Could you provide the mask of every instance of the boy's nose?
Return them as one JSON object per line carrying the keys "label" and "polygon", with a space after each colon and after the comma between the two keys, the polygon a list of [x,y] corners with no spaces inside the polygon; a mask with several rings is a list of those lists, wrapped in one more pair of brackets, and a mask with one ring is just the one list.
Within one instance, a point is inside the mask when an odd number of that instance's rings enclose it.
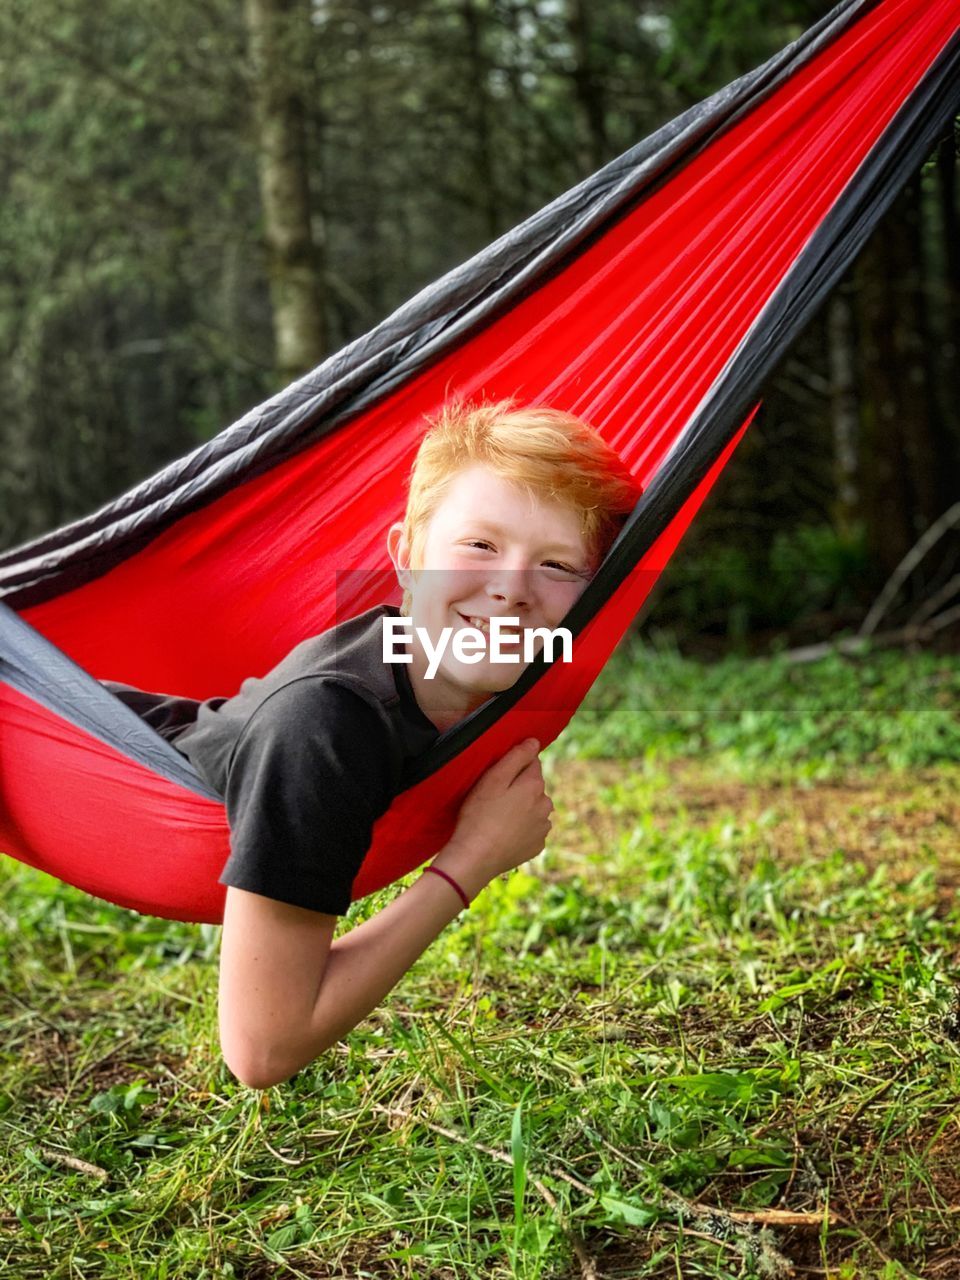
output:
{"label": "boy's nose", "polygon": [[508,609],[524,607],[529,603],[529,585],[526,573],[519,570],[502,570],[488,578],[485,589],[488,598],[497,603],[499,607]]}

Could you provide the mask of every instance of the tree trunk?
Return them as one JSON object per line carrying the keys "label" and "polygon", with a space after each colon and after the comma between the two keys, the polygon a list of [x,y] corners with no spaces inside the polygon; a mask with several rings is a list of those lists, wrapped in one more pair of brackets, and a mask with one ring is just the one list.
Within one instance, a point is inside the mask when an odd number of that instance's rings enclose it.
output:
{"label": "tree trunk", "polygon": [[827,316],[830,368],[830,387],[834,465],[834,526],[842,536],[850,536],[859,514],[858,471],[859,424],[855,366],[856,360],[853,311],[846,288],[842,286],[832,295]]}
{"label": "tree trunk", "polygon": [[470,69],[467,100],[473,103],[472,131],[476,149],[478,203],[483,213],[487,238],[492,242],[500,233],[500,210],[495,178],[491,116],[487,85],[488,65],[483,49],[481,18],[472,0],[462,0],[461,13],[467,34],[467,55]]}
{"label": "tree trunk", "polygon": [[863,340],[862,451],[862,496],[868,546],[878,567],[887,575],[947,505],[949,473],[929,380],[924,338],[927,327],[919,233],[919,183],[913,182],[898,199],[877,228],[858,265],[860,325]]}
{"label": "tree trunk", "polygon": [[[356,13],[356,46],[360,57],[358,78],[359,98],[359,147],[365,170],[372,174],[376,171],[380,152],[377,131],[377,110],[374,83],[376,70],[371,51],[371,17],[369,9],[359,7]],[[359,285],[368,310],[367,321],[374,321],[386,314],[384,257],[381,241],[380,213],[382,204],[372,191],[366,191],[359,208],[358,228],[362,233],[364,254]]]}
{"label": "tree trunk", "polygon": [[581,160],[581,167],[587,171],[598,169],[609,158],[609,146],[606,125],[606,105],[597,70],[593,47],[588,0],[570,0],[569,17],[571,35],[576,53],[576,62],[573,73],[575,92],[586,123],[588,142],[588,155]]}
{"label": "tree trunk", "polygon": [[312,233],[304,113],[296,79],[291,70],[291,60],[308,35],[308,12],[301,0],[246,0],[246,20],[255,85],[259,183],[263,208],[278,375],[286,384],[319,363],[326,351],[320,254]]}
{"label": "tree trunk", "polygon": [[[944,301],[940,351],[940,375],[943,379],[942,400],[945,421],[953,426],[956,440],[960,426],[960,413],[956,393],[956,371],[960,363],[960,193],[957,180],[957,147],[960,142],[960,122],[956,122],[940,144],[937,160],[940,234],[936,238],[943,251],[943,295]],[[959,461],[955,452],[953,462]]]}

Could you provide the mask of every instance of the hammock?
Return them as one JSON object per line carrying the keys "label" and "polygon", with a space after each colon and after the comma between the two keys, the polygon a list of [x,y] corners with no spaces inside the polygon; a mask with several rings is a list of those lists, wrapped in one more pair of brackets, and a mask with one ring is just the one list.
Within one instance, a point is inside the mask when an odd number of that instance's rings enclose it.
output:
{"label": "hammock", "polygon": [[643,497],[597,574],[563,623],[574,635],[573,663],[533,663],[514,686],[442,735],[375,829],[373,843],[353,885],[354,901],[416,868],[449,838],[462,796],[486,767],[524,736],[551,742],[564,727],[639,609],[745,430],[763,379],[817,307],[956,111],[960,97],[960,0],[847,0],[787,49],[667,125],[418,295],[380,325],[207,443],[95,513],[0,557],[0,849],[104,899],[161,917],[221,921],[225,889],[217,881],[230,849],[225,809],[184,758],[98,683],[101,678],[201,699],[234,694],[245,677],[266,673],[300,640],[398,594],[384,550],[385,531],[403,513],[403,487],[428,415],[453,394],[547,404],[581,415],[601,430],[644,488]]}

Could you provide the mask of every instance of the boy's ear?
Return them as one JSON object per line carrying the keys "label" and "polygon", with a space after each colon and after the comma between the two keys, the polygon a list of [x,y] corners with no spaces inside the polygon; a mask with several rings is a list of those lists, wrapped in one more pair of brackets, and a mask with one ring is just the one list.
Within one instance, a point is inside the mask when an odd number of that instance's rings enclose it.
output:
{"label": "boy's ear", "polygon": [[411,571],[409,565],[409,545],[403,531],[403,523],[397,522],[390,527],[387,536],[387,550],[396,571],[399,584],[405,590],[409,589],[412,585]]}

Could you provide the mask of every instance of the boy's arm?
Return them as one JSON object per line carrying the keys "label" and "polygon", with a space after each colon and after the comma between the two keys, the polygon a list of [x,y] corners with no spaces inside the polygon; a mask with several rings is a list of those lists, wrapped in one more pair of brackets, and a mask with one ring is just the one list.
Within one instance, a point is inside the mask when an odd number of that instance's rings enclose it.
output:
{"label": "boy's arm", "polygon": [[[221,957],[219,1007],[221,1046],[226,1063],[238,1078],[253,1088],[266,1088],[284,1081],[336,1043],[375,1008],[464,905],[452,887],[438,876],[424,875],[377,914],[332,943],[338,917],[291,906],[228,887]],[[471,899],[484,886],[441,853],[435,861],[457,879]]]}
{"label": "boy's arm", "polygon": [[338,917],[293,906],[241,889],[227,887],[221,944],[218,1009],[221,1050],[227,1066],[240,1081],[255,1088],[266,1088],[284,1078],[277,1068],[291,1056],[299,1032],[308,1022],[326,964]]}
{"label": "boy's arm", "polygon": [[[221,954],[220,987],[220,1034],[223,1056],[234,1075],[253,1088],[265,1088],[287,1079],[339,1040],[373,1010],[463,906],[458,894],[439,876],[423,875],[379,913],[332,943],[338,917],[291,906],[243,890],[228,888]],[[494,876],[531,858],[541,849],[549,827],[550,800],[546,797],[534,743],[516,747],[486,773],[463,806],[455,835],[433,862],[454,876],[471,900]]]}

